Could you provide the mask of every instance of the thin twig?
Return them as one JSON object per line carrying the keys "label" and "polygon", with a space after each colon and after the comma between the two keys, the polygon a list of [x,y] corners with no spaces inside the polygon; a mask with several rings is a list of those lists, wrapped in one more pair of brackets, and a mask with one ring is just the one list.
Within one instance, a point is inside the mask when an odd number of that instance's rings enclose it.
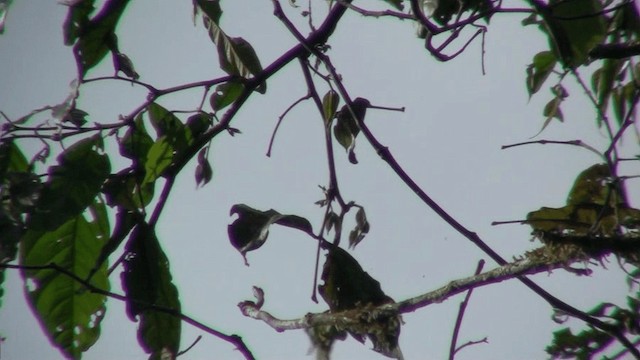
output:
{"label": "thin twig", "polygon": [[537,140],[535,141],[530,141],[500,146],[502,150],[514,147],[533,144],[542,144],[540,145],[552,144],[569,145],[581,147],[586,149],[596,154],[600,159],[606,160],[606,156],[593,147],[585,143],[581,140],[556,141],[552,140]]}
{"label": "thin twig", "polygon": [[278,117],[278,120],[276,125],[272,133],[269,143],[268,149],[266,155],[268,157],[272,156],[271,155],[272,148],[276,134],[284,118],[293,108],[302,102],[312,97],[308,94],[300,98],[293,103]]}
{"label": "thin twig", "polygon": [[[464,300],[460,304],[459,309],[454,328],[452,336],[449,354],[449,360],[454,360],[455,354],[461,349],[467,345],[466,344],[458,348],[457,345],[457,341],[458,337],[465,311],[474,288],[470,288],[467,292]],[[480,274],[485,263],[482,259],[478,263],[474,275],[478,276]]]}

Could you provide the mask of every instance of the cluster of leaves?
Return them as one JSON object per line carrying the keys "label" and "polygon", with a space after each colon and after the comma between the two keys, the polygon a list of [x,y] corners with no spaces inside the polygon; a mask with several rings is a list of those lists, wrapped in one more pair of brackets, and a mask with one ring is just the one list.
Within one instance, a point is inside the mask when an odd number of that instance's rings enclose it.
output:
{"label": "cluster of leaves", "polygon": [[[22,266],[29,300],[47,335],[66,357],[79,358],[100,336],[100,324],[106,313],[105,303],[110,289],[108,262],[111,255],[127,240],[119,261],[124,266],[121,278],[129,317],[139,322],[138,335],[142,347],[154,358],[175,357],[179,349],[181,330],[179,293],[173,283],[168,261],[154,229],[157,218],[147,216],[147,209],[152,203],[159,180],[169,184],[189,159],[197,153],[196,183],[203,186],[212,179],[213,171],[208,159],[209,149],[207,142],[196,144],[213,125],[215,115],[198,110],[184,122],[152,99],[138,113],[125,118],[111,135],[124,130],[124,137],[108,136],[117,141],[119,155],[130,160],[131,166],[113,172],[111,165],[117,154],[106,154],[101,128],[84,128],[88,113],[75,107],[81,84],[86,74],[111,52],[116,74],[120,71],[133,80],[140,78],[130,59],[118,50],[116,31],[117,25],[129,0],[112,0],[105,2],[95,16],[95,0],[83,0],[72,3],[63,27],[66,45],[73,45],[79,75],[68,98],[58,106],[46,107],[5,125],[0,146],[0,194],[3,200],[0,215],[0,263],[5,264],[15,260],[20,249],[19,262]],[[43,110],[51,110],[54,118],[62,122],[71,122],[77,130],[72,136],[97,131],[96,135],[83,138],[63,150],[44,176],[36,174],[36,160],[47,161],[48,151],[29,162],[9,134]],[[218,2],[196,1],[193,9],[201,9],[212,39],[218,45],[222,70],[239,79],[255,75],[262,69],[254,51],[242,38],[230,38],[217,26],[221,13]],[[242,80],[220,84],[210,99],[214,112],[231,104],[240,94]],[[107,212],[115,212],[115,223],[112,228]],[[51,136],[54,141],[62,140],[64,133]],[[152,91],[150,99],[158,98],[162,93]],[[148,123],[155,131],[154,136],[147,131]],[[264,92],[267,86],[263,84],[257,89]],[[0,280],[5,277],[2,268]]]}
{"label": "cluster of leaves", "polygon": [[[543,109],[544,122],[542,130],[554,119],[564,120],[560,105],[569,95],[561,83],[568,72],[575,72],[580,67],[589,64],[597,56],[608,57],[607,49],[612,47],[617,49],[632,46],[640,39],[640,16],[633,2],[624,2],[609,12],[605,11],[603,2],[596,0],[574,1],[551,1],[547,4],[538,1],[530,0],[536,11],[523,21],[523,25],[537,25],[548,37],[551,50],[544,50],[535,55],[532,62],[527,69],[527,89],[531,96],[539,91],[552,73],[558,74],[559,82],[550,87],[553,97]],[[629,63],[627,58],[606,58],[600,62],[601,66],[592,73],[592,89],[598,110],[597,123],[601,125],[611,102],[613,104],[614,114],[618,124],[622,124],[629,114],[629,110],[637,100],[637,92],[639,77],[637,66]]]}

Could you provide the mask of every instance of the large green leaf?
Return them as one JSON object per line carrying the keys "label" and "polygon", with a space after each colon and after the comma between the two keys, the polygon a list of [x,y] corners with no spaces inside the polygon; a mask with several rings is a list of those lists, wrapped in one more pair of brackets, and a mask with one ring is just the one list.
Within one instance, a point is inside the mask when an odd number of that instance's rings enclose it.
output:
{"label": "large green leaf", "polygon": [[[168,355],[170,359],[174,359],[179,349],[181,332],[181,319],[177,316],[181,309],[177,287],[173,283],[168,259],[163,251],[153,228],[141,221],[132,232],[126,246],[127,257],[123,264],[122,282],[127,298],[127,313],[132,321],[140,321],[138,329],[138,340],[145,351],[151,354],[150,359],[160,359]],[[159,311],[150,305],[162,307],[171,313]]]}
{"label": "large green leaf", "polygon": [[27,225],[31,230],[54,230],[64,223],[80,214],[92,203],[110,172],[110,164],[108,156],[97,151],[103,149],[103,141],[99,135],[79,141],[58,156],[58,165],[49,168],[49,179],[45,184],[34,211],[29,214]]}
{"label": "large green leaf", "polygon": [[[208,30],[211,40],[216,44],[219,58],[219,62],[221,69],[230,75],[236,75],[248,79],[256,75],[262,71],[262,67],[255,51],[251,45],[244,39],[240,37],[230,37],[219,27],[219,22],[222,11],[219,6],[219,1],[195,0],[196,5],[203,11],[203,20],[205,28]],[[261,93],[266,93],[266,83],[262,83],[256,90]]]}
{"label": "large green leaf", "polygon": [[265,211],[257,210],[243,204],[236,204],[230,210],[231,215],[238,214],[238,218],[233,223],[228,226],[228,233],[230,241],[235,248],[242,254],[247,264],[246,253],[262,246],[268,237],[270,227],[273,223],[294,228],[308,233],[312,233],[312,227],[307,219],[294,215],[283,215],[272,209]]}
{"label": "large green leaf", "polygon": [[575,68],[585,63],[588,58],[589,51],[602,42],[606,34],[606,19],[602,11],[602,4],[600,0],[579,0],[575,1],[557,0],[550,1],[548,5],[538,0],[530,0],[543,19],[545,23],[551,47],[566,68]]}
{"label": "large green leaf", "polygon": [[[88,291],[83,285],[71,278],[55,270],[54,269],[23,271],[27,297],[46,334],[52,343],[59,348],[65,357],[79,359],[84,352],[97,341],[100,333],[100,323],[106,312],[106,296]],[[82,213],[74,217],[52,231],[28,230],[23,239],[21,249],[21,265],[43,265],[54,264],[82,278],[86,278],[93,266],[102,248],[109,236],[109,226],[104,204],[97,202],[89,209],[94,220],[88,221]],[[106,262],[95,271],[91,281],[92,286],[108,291],[109,285]]]}
{"label": "large green leaf", "polygon": [[74,52],[80,76],[83,77],[88,71],[99,63],[107,54],[110,50],[117,52],[117,42],[115,31],[117,24],[130,0],[108,0],[103,6],[98,14],[89,21],[88,16],[93,9],[93,1],[82,1],[77,4],[78,8],[71,6],[69,15],[65,24],[65,41],[70,44],[77,39],[76,45],[74,47]]}

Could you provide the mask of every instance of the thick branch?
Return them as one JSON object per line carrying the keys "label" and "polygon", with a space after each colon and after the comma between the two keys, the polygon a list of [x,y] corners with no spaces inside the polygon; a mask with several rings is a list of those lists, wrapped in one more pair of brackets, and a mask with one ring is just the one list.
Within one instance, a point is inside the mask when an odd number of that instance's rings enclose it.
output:
{"label": "thick branch", "polygon": [[308,314],[301,318],[288,320],[280,319],[263,310],[252,301],[246,301],[238,304],[244,316],[263,321],[276,330],[282,331],[307,328],[319,325],[335,325],[343,327],[359,325],[359,319],[366,318],[365,314],[374,312],[381,313],[408,313],[435,303],[439,303],[453,296],[475,288],[500,282],[518,276],[549,271],[561,267],[567,266],[563,261],[549,264],[534,260],[524,259],[494,269],[483,273],[452,281],[438,289],[421,295],[398,302],[378,306],[333,313]]}

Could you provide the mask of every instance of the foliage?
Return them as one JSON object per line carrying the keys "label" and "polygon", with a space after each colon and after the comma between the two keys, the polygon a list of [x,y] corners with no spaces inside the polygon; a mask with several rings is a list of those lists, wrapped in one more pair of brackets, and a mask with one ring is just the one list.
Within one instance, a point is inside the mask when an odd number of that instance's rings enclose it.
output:
{"label": "foliage", "polygon": [[[239,133],[230,124],[247,99],[256,92],[267,95],[267,80],[296,59],[307,82],[308,97],[317,105],[319,116],[324,122],[330,180],[318,205],[326,210],[316,232],[307,218],[274,210],[261,211],[243,203],[231,207],[230,214],[238,217],[227,227],[230,242],[243,256],[265,244],[272,224],[294,228],[315,241],[326,254],[318,290],[335,322],[305,326],[319,352],[327,356],[334,341],[347,339],[346,333],[363,343],[369,338],[374,350],[390,357],[402,359],[399,343],[401,315],[427,305],[398,305],[340,244],[345,217],[351,212],[356,223],[349,235],[349,248],[355,248],[371,230],[364,206],[344,200],[337,183],[333,147],[334,140],[345,149],[349,162],[357,164],[355,145],[366,140],[426,205],[502,266],[510,265],[471,231],[445,212],[403,171],[386,147],[381,145],[365,123],[366,110],[377,107],[361,96],[352,100],[328,54],[330,37],[347,11],[357,11],[366,16],[380,16],[379,12],[364,10],[347,2],[331,2],[325,20],[305,38],[290,22],[278,1],[273,0],[276,15],[299,42],[264,68],[254,47],[245,39],[228,35],[221,27],[223,2],[216,0],[193,0],[193,5],[218,54],[222,77],[161,90],[142,81],[131,59],[119,50],[118,41],[118,25],[129,4],[129,0],[107,0],[97,12],[95,0],[72,1],[63,29],[65,44],[72,46],[79,74],[64,103],[39,109],[3,125],[0,141],[0,266],[0,286],[7,268],[21,268],[32,309],[52,343],[65,357],[78,358],[99,339],[107,296],[125,301],[129,318],[138,323],[138,341],[152,359],[174,358],[179,354],[183,319],[179,291],[156,228],[175,180],[192,158],[196,160],[195,185],[204,187],[214,179],[209,154],[213,138]],[[566,120],[560,106],[569,96],[565,82],[572,77],[580,84],[595,110],[594,125],[608,136],[609,146],[602,152],[580,142],[565,142],[596,152],[601,160],[579,174],[562,208],[543,207],[530,212],[522,222],[531,225],[535,237],[556,255],[531,272],[567,266],[576,261],[601,260],[614,253],[635,275],[640,264],[640,212],[625,195],[626,178],[616,172],[623,160],[616,151],[634,123],[640,91],[637,43],[640,35],[640,15],[631,1],[528,1],[525,9],[508,8],[501,2],[484,0],[440,1],[430,19],[425,17],[426,1],[385,0],[385,15],[416,22],[428,53],[441,62],[451,60],[490,28],[490,18],[507,13],[522,13],[524,26],[536,25],[550,45],[536,54],[526,69],[526,89],[531,97],[548,85],[553,96],[543,109],[542,133],[553,119]],[[586,321],[588,327],[575,334],[569,327],[557,331],[547,351],[553,358],[590,358],[615,342],[624,351],[640,358],[640,353],[630,344],[638,342],[638,293],[630,294],[626,308],[603,302],[586,313],[560,302],[527,284],[564,315]],[[147,97],[136,110],[113,124],[87,124],[90,111],[76,108],[76,101],[88,81],[125,81],[149,91]],[[200,87],[206,91],[199,108],[184,112],[165,108],[159,100],[164,95]],[[90,80],[87,75],[111,53],[115,76]],[[34,133],[46,146],[30,159],[20,145],[26,133]],[[125,295],[111,294],[110,262],[124,266],[120,279]],[[247,359],[253,356],[240,337],[209,329],[210,333],[237,346]],[[478,29],[458,51],[448,55],[451,42],[470,26]],[[56,126],[29,125],[35,116],[49,111]],[[591,72],[591,89],[586,85],[579,71]],[[8,6],[3,1],[0,13],[0,32]],[[59,154],[53,162],[50,147],[59,145]],[[479,274],[477,283],[467,289],[486,284]],[[64,147],[62,141],[73,137],[73,145]],[[321,86],[327,91],[321,99],[318,90]],[[444,38],[438,47],[433,41]],[[43,165],[46,175],[37,171]]]}

